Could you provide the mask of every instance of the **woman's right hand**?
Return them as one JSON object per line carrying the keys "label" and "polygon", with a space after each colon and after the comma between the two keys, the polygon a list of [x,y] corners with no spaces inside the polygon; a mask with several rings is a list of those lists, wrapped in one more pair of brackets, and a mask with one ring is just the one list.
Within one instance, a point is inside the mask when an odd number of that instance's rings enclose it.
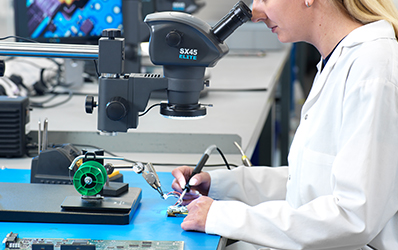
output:
{"label": "woman's right hand", "polygon": [[[184,199],[182,204],[184,205],[188,204],[193,200],[197,198],[202,195],[208,195],[209,190],[210,186],[211,180],[209,173],[205,172],[201,172],[201,173],[194,175],[191,179],[189,183],[191,187],[191,190],[185,194]],[[194,168],[186,166],[183,166],[173,169],[172,174],[175,178],[173,181],[172,186],[173,189],[181,193],[192,173]]]}

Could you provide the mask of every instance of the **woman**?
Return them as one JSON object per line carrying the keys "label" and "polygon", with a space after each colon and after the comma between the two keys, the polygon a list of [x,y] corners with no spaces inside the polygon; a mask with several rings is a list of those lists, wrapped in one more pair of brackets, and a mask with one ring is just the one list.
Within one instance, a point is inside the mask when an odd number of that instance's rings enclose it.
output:
{"label": "woman", "polygon": [[[201,231],[279,249],[398,249],[398,46],[397,38],[398,30],[397,10],[389,0],[253,0],[253,21],[265,23],[278,37],[281,42],[304,41],[316,46],[322,57],[311,91],[302,109],[300,124],[293,140],[288,159],[289,167],[272,168],[262,167],[245,168],[241,167],[231,171],[218,170],[207,173],[203,172],[192,178],[191,183],[203,196],[196,199],[194,191],[187,197],[189,214],[181,225],[183,229]],[[179,167],[172,172],[176,179],[172,185],[175,190],[181,190],[192,170],[187,167]]]}

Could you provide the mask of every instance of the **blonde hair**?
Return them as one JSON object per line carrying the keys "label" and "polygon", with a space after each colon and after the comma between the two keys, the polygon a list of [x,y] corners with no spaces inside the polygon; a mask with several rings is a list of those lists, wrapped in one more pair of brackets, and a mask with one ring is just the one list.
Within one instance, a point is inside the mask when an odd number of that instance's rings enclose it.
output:
{"label": "blonde hair", "polygon": [[384,20],[388,21],[392,24],[395,31],[395,35],[398,40],[398,11],[392,0],[336,0],[337,4],[347,12],[351,17],[364,24],[370,23],[375,21]]}

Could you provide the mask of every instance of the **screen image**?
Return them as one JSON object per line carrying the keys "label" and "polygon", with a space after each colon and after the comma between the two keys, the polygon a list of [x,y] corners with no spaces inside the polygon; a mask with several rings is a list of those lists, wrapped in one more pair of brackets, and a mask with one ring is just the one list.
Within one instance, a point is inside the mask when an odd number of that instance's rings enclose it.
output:
{"label": "screen image", "polygon": [[92,37],[98,38],[101,34],[102,30],[109,28],[123,29],[122,6],[121,0],[25,0],[25,6],[17,6],[19,29],[18,35],[41,41],[44,39],[51,42],[63,42],[63,38],[70,38],[71,42],[75,38],[85,38]]}

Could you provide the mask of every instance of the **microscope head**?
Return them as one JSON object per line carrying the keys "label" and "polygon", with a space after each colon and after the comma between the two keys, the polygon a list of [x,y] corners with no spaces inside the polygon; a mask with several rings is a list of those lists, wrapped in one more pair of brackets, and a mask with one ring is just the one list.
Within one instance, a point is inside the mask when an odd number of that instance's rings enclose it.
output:
{"label": "microscope head", "polygon": [[206,67],[213,67],[228,51],[228,47],[223,41],[237,28],[251,18],[251,10],[240,0],[230,12],[213,27],[199,19],[189,14],[178,12],[160,12],[147,15],[145,21],[150,29],[149,53],[153,64],[163,66],[163,76],[156,74],[124,74],[124,39],[118,37],[120,32],[113,30],[107,30],[103,32],[103,36],[99,41],[99,85],[98,102],[95,102],[92,96],[86,98],[86,113],[92,113],[93,109],[98,107],[98,129],[105,134],[114,134],[118,132],[126,132],[130,128],[136,128],[138,124],[139,112],[145,111],[151,92],[157,90],[167,90],[168,103],[161,103],[160,112],[163,116],[182,119],[193,119],[206,115],[206,107],[199,103],[200,93],[208,83],[204,80]]}
{"label": "microscope head", "polygon": [[191,67],[212,67],[229,51],[228,47],[224,42],[237,28],[252,18],[251,11],[247,5],[240,0],[228,14],[221,19],[213,28],[207,23],[189,14],[180,12],[160,12],[147,15],[144,21],[150,27],[150,35],[149,52],[151,61],[156,65]]}
{"label": "microscope head", "polygon": [[205,85],[204,77],[206,67],[213,67],[229,51],[228,46],[224,43],[225,39],[237,29],[241,25],[251,19],[251,10],[241,1],[234,6],[232,10],[213,27],[201,20],[189,14],[178,12],[161,12],[147,15],[144,21],[150,27],[150,35],[149,52],[151,60],[155,65],[162,65],[163,69],[164,77],[168,78],[168,103],[162,104],[160,113],[166,117],[177,118],[191,118],[200,117],[206,115],[206,108],[199,103],[199,96]]}

